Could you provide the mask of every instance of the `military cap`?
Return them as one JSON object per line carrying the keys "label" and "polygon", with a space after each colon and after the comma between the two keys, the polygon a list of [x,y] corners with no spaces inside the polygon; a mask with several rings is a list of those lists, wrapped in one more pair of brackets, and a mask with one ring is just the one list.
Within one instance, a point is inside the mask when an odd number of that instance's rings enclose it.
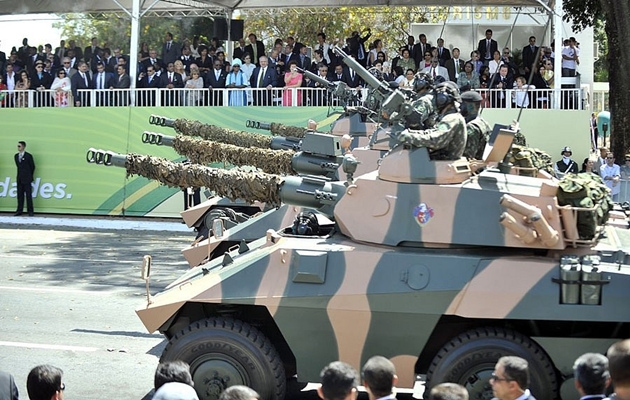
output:
{"label": "military cap", "polygon": [[566,152],[568,152],[571,156],[572,154],[572,152],[570,147],[566,146],[562,149],[561,154],[562,155]]}
{"label": "military cap", "polygon": [[482,97],[479,93],[475,91],[470,90],[461,94],[461,98],[463,102],[480,102],[482,101]]}

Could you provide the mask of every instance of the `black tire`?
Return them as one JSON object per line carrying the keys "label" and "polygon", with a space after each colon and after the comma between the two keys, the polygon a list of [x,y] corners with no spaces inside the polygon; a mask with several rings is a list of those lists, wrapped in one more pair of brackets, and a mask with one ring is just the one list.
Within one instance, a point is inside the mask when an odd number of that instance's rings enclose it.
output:
{"label": "black tire", "polygon": [[437,354],[432,361],[427,373],[426,394],[430,388],[440,383],[447,382],[457,383],[466,387],[472,400],[488,400],[493,398],[491,386],[489,382],[490,377],[499,358],[505,356],[517,356],[525,359],[529,362],[530,382],[530,389],[533,395],[539,400],[554,400],[559,398],[559,386],[556,372],[550,359],[538,345],[526,336],[508,329],[487,327],[468,331],[449,341]]}
{"label": "black tire", "polygon": [[263,400],[284,400],[286,386],[286,378],[283,364],[275,348],[269,340],[255,328],[244,322],[228,318],[212,318],[196,322],[173,336],[163,352],[160,362],[180,360],[189,363],[199,400],[216,400],[226,387],[237,385],[246,385],[257,391]]}

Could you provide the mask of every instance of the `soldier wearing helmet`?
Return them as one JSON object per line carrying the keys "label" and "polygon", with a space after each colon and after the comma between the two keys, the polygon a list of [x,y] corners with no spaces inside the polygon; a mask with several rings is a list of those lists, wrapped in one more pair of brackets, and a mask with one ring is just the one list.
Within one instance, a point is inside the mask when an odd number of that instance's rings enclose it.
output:
{"label": "soldier wearing helmet", "polygon": [[554,164],[554,170],[558,178],[562,178],[565,175],[569,173],[578,173],[578,164],[571,159],[572,152],[570,147],[564,147],[561,151],[562,159],[558,161]]}
{"label": "soldier wearing helmet", "polygon": [[413,89],[418,97],[413,103],[413,113],[406,118],[406,128],[417,129],[428,129],[434,127],[438,116],[435,103],[433,78],[428,73],[422,72],[418,72],[415,76],[413,83]]}
{"label": "soldier wearing helmet", "polygon": [[484,149],[492,131],[490,126],[479,114],[479,112],[482,100],[482,96],[477,91],[467,91],[461,95],[462,103],[460,114],[465,117],[467,134],[466,146],[463,154],[465,158],[481,160],[483,156]]}
{"label": "soldier wearing helmet", "polygon": [[436,125],[430,129],[418,130],[406,129],[396,135],[395,139],[400,144],[406,143],[416,147],[425,147],[429,149],[431,159],[436,160],[456,160],[462,157],[466,144],[466,122],[463,116],[459,112],[458,106],[461,100],[459,89],[455,83],[448,81],[439,84],[436,88],[435,100],[439,115]]}

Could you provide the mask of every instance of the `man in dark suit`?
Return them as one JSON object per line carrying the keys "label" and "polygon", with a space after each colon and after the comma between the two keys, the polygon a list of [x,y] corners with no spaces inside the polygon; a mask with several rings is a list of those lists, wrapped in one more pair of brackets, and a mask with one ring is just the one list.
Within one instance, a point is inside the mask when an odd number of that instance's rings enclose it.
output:
{"label": "man in dark suit", "polygon": [[223,106],[223,90],[213,90],[216,89],[224,89],[226,85],[227,72],[219,60],[215,60],[213,64],[213,69],[206,74],[204,83],[206,87],[210,89],[210,105]]}
{"label": "man in dark suit", "polygon": [[155,68],[155,72],[158,72],[164,69],[165,67],[164,63],[163,63],[162,59],[158,58],[157,55],[157,51],[153,49],[152,49],[150,50],[149,51],[149,58],[145,59],[142,63],[142,68],[146,71],[149,66],[154,66]]}
{"label": "man in dark suit", "polygon": [[17,186],[17,200],[18,202],[16,211],[14,215],[18,216],[23,214],[24,198],[26,196],[27,207],[28,215],[33,217],[34,213],[31,183],[34,181],[33,176],[35,169],[35,165],[34,160],[31,154],[25,151],[26,147],[26,143],[23,141],[19,141],[17,147],[19,152],[14,155],[14,159],[17,169],[17,176],[16,180]]}
{"label": "man in dark suit", "polygon": [[362,87],[364,83],[362,78],[351,68],[345,68],[344,71],[344,77],[341,79],[351,88],[358,88]]}
{"label": "man in dark suit", "polygon": [[[313,88],[313,89],[309,91],[311,98],[311,106],[327,106],[329,102],[328,100],[329,96],[327,85],[322,85],[314,80],[310,80],[306,87]],[[317,75],[323,79],[328,80],[328,66],[323,63],[318,63]]]}
{"label": "man in dark suit", "polygon": [[86,47],[84,50],[84,61],[90,64],[94,55],[98,54],[100,49],[98,46],[97,38],[92,36],[91,41],[91,45]]}
{"label": "man in dark suit", "polygon": [[251,33],[247,36],[250,42],[245,48],[245,52],[250,54],[252,56],[252,60],[256,60],[256,66],[260,68],[260,62],[259,64],[260,57],[265,55],[264,45],[261,40],[257,40],[257,36],[253,33]]}
{"label": "man in dark suit", "polygon": [[[117,76],[112,83],[111,89],[129,89],[131,84],[131,77],[127,74],[125,65],[119,64],[117,67]],[[129,94],[127,90],[117,90],[113,97],[115,106],[127,106],[129,102]]]}
{"label": "man in dark suit", "polygon": [[140,106],[155,106],[155,89],[160,88],[160,80],[153,65],[149,65],[146,70],[146,73],[142,72],[140,73],[137,87],[141,89],[148,89],[146,90],[137,91],[138,100],[136,103]]}
{"label": "man in dark suit", "polygon": [[88,71],[88,65],[82,61],[78,63],[78,72],[74,73],[71,78],[71,89],[74,101],[75,101],[75,107],[88,106],[90,105],[90,96],[89,92],[85,92],[79,93],[78,90],[83,89],[91,89],[93,88],[90,77]]}
{"label": "man in dark suit", "polygon": [[530,381],[530,376],[528,366],[528,362],[522,358],[514,356],[504,356],[499,359],[496,365],[493,373],[490,379],[490,383],[492,387],[494,397],[499,400],[514,400],[518,398],[524,400],[537,400],[531,394],[528,388]]}
{"label": "man in dark suit", "polygon": [[171,33],[167,32],[165,36],[165,42],[162,49],[162,60],[164,64],[173,63],[180,58],[181,54],[181,45],[173,41],[173,37]]}
{"label": "man in dark suit", "polygon": [[437,57],[441,66],[445,66],[446,62],[447,61],[451,59],[451,54],[449,50],[449,49],[444,47],[444,41],[441,37],[437,41]]}
{"label": "man in dark suit", "polygon": [[105,71],[113,74],[116,73],[116,67],[118,63],[117,59],[111,54],[111,49],[106,47],[103,51],[103,56],[102,63],[103,63],[105,67]]}
{"label": "man in dark suit", "polygon": [[19,394],[17,386],[15,383],[14,378],[11,374],[1,371],[0,372],[0,399],[5,400],[19,400]]}
{"label": "man in dark suit", "polygon": [[490,89],[495,89],[490,92],[491,102],[491,106],[497,108],[506,108],[506,89],[512,89],[514,82],[513,77],[509,73],[508,65],[502,64],[499,69],[499,72],[492,75],[491,80]]}
{"label": "man in dark suit", "polygon": [[239,45],[234,48],[233,55],[232,59],[238,58],[242,60],[244,55],[246,51],[245,39],[241,37],[238,41]]}
{"label": "man in dark suit", "polygon": [[250,79],[250,87],[258,90],[253,90],[253,99],[254,105],[261,106],[265,106],[272,105],[272,89],[277,86],[277,75],[276,70],[268,65],[268,60],[266,56],[260,56],[259,61],[260,66],[254,69]]}
{"label": "man in dark suit", "polygon": [[449,80],[454,81],[452,82],[457,82],[457,78],[460,72],[464,71],[464,66],[465,62],[460,58],[460,50],[457,48],[453,48],[453,57],[445,62],[445,66],[447,69],[449,76]]}
{"label": "man in dark suit", "polygon": [[0,51],[0,73],[4,73],[7,62],[7,60],[6,53]]}
{"label": "man in dark suit", "polygon": [[477,50],[480,56],[480,60],[484,62],[484,65],[488,65],[488,64],[492,59],[495,51],[498,51],[498,44],[496,40],[492,39],[493,32],[491,29],[487,29],[485,34],[486,38],[479,41]]}
{"label": "man in dark suit", "polygon": [[83,58],[83,50],[75,44],[75,40],[72,39],[68,41],[68,46],[67,53],[71,50],[75,51],[74,52],[74,56],[78,59],[76,60],[82,60]]}
{"label": "man in dark suit", "polygon": [[50,89],[53,79],[51,75],[43,70],[44,68],[44,63],[39,60],[35,66],[35,72],[31,75],[30,80],[31,84],[30,89],[36,91],[34,98],[34,107],[49,106],[50,104],[49,100],[51,99],[50,94],[44,91]]}
{"label": "man in dark suit", "polygon": [[308,48],[304,45],[301,45],[301,47],[298,51],[298,52],[293,54],[290,58],[290,60],[294,60],[297,62],[297,66],[302,69],[309,70],[310,70],[311,64],[311,58],[307,56],[307,52]]}
{"label": "man in dark suit", "polygon": [[535,68],[536,68],[535,64],[537,60],[537,56],[539,48],[536,44],[536,36],[530,36],[529,41],[529,45],[524,47],[522,51],[522,55],[523,65],[525,72],[528,78],[533,66]]}
{"label": "man in dark suit", "polygon": [[365,67],[367,63],[368,59],[368,52],[366,51],[364,43],[371,37],[371,29],[367,27],[367,32],[365,36],[361,37],[359,31],[354,31],[348,41],[349,55],[354,55],[358,63]]}
{"label": "man in dark suit", "polygon": [[109,105],[110,95],[109,88],[113,86],[114,74],[105,71],[105,67],[103,63],[99,62],[97,65],[97,71],[93,74],[92,83],[93,88],[97,89],[96,96],[96,106],[105,106]]}
{"label": "man in dark suit", "polygon": [[169,91],[164,91],[162,94],[162,106],[178,106],[180,103],[180,98],[181,92],[172,90],[173,89],[177,89],[185,87],[184,86],[183,78],[180,73],[174,72],[174,66],[172,62],[167,65],[167,71],[160,75],[160,87],[163,88],[169,89]]}
{"label": "man in dark suit", "polygon": [[432,48],[431,44],[427,42],[426,34],[419,34],[419,42],[415,44],[411,55],[417,66],[424,59],[424,55],[428,52],[430,53]]}
{"label": "man in dark suit", "polygon": [[573,366],[575,387],[580,395],[580,400],[601,400],[606,397],[605,392],[611,381],[609,370],[609,362],[605,355],[595,353],[586,353],[579,357],[575,362]]}

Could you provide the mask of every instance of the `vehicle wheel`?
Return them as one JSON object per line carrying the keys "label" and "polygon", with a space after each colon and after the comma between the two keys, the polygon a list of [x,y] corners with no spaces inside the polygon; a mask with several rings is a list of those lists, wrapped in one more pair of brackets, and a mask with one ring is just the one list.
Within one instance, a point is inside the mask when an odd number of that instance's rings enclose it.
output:
{"label": "vehicle wheel", "polygon": [[235,385],[246,385],[257,391],[263,400],[283,400],[286,388],[286,378],[283,364],[276,350],[269,340],[255,328],[244,322],[228,318],[210,318],[192,324],[172,337],[162,355],[160,362],[180,360],[188,363],[200,400],[217,400],[219,396],[227,387]]}
{"label": "vehicle wheel", "polygon": [[492,388],[489,381],[495,365],[500,357],[511,355],[522,357],[528,361],[531,381],[530,389],[533,395],[539,399],[558,399],[559,391],[556,371],[550,359],[539,346],[526,336],[508,329],[487,327],[468,331],[449,341],[438,353],[432,361],[427,374],[427,390],[440,383],[451,382],[463,385],[468,391],[471,400],[488,400],[493,398]]}

